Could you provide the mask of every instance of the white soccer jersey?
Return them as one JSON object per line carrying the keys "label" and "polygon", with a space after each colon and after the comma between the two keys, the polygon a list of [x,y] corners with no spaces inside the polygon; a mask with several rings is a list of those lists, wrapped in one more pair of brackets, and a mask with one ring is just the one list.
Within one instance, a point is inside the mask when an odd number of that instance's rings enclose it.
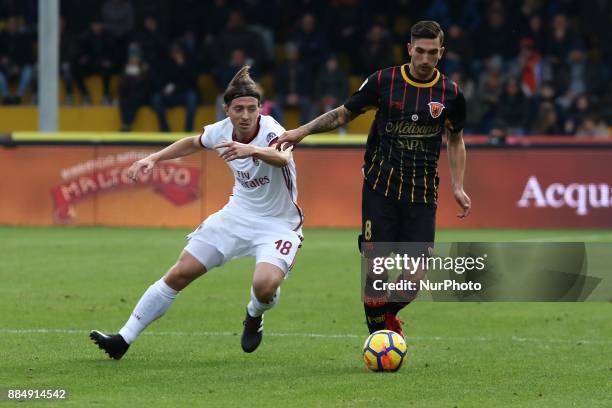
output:
{"label": "white soccer jersey", "polygon": [[[303,221],[303,214],[297,203],[297,189],[295,164],[291,155],[288,164],[284,167],[275,167],[253,157],[244,158],[227,162],[235,177],[235,182],[232,195],[224,209],[241,213],[247,212],[260,217],[273,217],[288,223],[293,230],[297,231],[301,228]],[[218,144],[235,140],[234,129],[229,117],[213,124],[205,126],[199,142],[206,148],[211,149]],[[260,115],[256,135],[249,143],[261,147],[268,147],[286,130],[270,116]]]}

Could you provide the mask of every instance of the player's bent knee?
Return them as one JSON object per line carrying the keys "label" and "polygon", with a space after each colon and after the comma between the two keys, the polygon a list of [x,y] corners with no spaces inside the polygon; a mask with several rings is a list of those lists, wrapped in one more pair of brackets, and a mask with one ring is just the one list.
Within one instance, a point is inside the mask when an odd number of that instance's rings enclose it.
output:
{"label": "player's bent knee", "polygon": [[194,280],[205,273],[206,273],[206,268],[188,253],[183,252],[176,263],[170,268],[164,279],[166,283],[172,288],[176,290],[182,290]]}
{"label": "player's bent knee", "polygon": [[274,297],[280,285],[280,281],[279,281],[273,277],[267,277],[254,280],[253,285],[253,291],[257,299],[262,302],[270,302]]}
{"label": "player's bent knee", "polygon": [[271,280],[266,280],[262,281],[254,282],[253,286],[253,290],[256,297],[259,301],[264,302],[268,302],[272,300],[275,295],[277,290],[279,286],[279,283],[275,281],[270,279]]}
{"label": "player's bent knee", "polygon": [[262,302],[270,302],[274,297],[285,276],[284,271],[279,266],[265,262],[257,263],[253,279],[253,291],[257,299]]}

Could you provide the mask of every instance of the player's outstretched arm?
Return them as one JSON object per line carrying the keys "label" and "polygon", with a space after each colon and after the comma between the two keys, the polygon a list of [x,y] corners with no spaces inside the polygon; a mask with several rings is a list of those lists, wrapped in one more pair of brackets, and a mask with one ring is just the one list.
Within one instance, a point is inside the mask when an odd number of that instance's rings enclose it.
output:
{"label": "player's outstretched arm", "polygon": [[466,159],[466,151],[463,136],[463,131],[457,132],[450,132],[448,139],[448,156],[453,194],[462,211],[456,215],[460,218],[464,218],[468,216],[471,210],[471,201],[469,197],[465,192],[463,186],[464,175]]}
{"label": "player's outstretched arm", "polygon": [[280,136],[277,146],[278,150],[284,143],[288,143],[291,146],[298,144],[302,139],[311,134],[321,133],[333,130],[341,126],[346,124],[355,118],[359,114],[349,111],[345,106],[339,106],[339,107],[325,113],[314,119],[310,122],[296,129],[287,131]]}
{"label": "player's outstretched arm", "polygon": [[177,158],[191,154],[203,149],[199,141],[199,135],[184,138],[175,142],[163,149],[133,163],[128,170],[128,177],[131,179],[135,179],[140,172],[145,174],[151,171],[157,162]]}
{"label": "player's outstretched arm", "polygon": [[279,151],[275,146],[269,147],[263,147],[246,144],[235,141],[230,141],[213,146],[216,149],[225,149],[219,154],[227,162],[234,160],[249,157],[254,157],[259,159],[270,165],[277,167],[283,167],[288,164],[293,147],[287,145],[280,147]]}

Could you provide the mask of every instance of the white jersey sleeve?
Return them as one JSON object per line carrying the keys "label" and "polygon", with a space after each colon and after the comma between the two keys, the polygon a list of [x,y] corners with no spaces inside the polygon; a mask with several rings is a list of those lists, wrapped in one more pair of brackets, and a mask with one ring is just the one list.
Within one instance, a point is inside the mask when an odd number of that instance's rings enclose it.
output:
{"label": "white jersey sleeve", "polygon": [[215,145],[223,142],[228,140],[222,136],[227,133],[229,127],[229,140],[231,140],[231,136],[233,129],[229,117],[223,120],[209,125],[204,126],[203,130],[199,138],[200,144],[205,148],[209,149],[213,149]]}

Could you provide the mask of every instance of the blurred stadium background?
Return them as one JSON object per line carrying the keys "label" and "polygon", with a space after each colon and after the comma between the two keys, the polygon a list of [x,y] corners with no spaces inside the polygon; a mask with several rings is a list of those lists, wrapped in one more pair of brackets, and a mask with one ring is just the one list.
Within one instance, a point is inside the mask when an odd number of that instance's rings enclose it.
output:
{"label": "blurred stadium background", "polygon": [[[368,74],[388,65],[405,63],[410,24],[421,19],[435,19],[444,26],[446,51],[440,70],[460,84],[468,102],[468,124],[465,130],[469,156],[465,187],[474,200],[475,215],[463,223],[454,218],[455,205],[449,193],[446,160],[442,152],[439,228],[610,228],[612,199],[608,168],[612,144],[609,127],[612,122],[612,41],[608,27],[612,11],[611,2],[558,0],[472,1],[467,2],[404,0],[389,2],[348,0],[256,1],[188,1],[68,0],[41,2],[4,0],[0,4],[0,75],[2,148],[0,154],[3,173],[22,174],[1,183],[7,200],[2,200],[0,223],[47,225],[59,223],[191,227],[224,203],[233,179],[211,152],[160,169],[165,176],[130,186],[120,176],[130,161],[184,135],[181,131],[198,132],[203,125],[222,118],[220,93],[239,67],[248,62],[266,95],[262,108],[290,129],[343,102]],[[313,135],[297,154],[302,202],[310,227],[358,227],[361,150],[373,116],[371,111],[357,118],[336,135]],[[58,67],[51,67],[53,50],[57,50]],[[101,194],[121,189],[121,194]],[[149,202],[144,211],[138,203]]]}
{"label": "blurred stadium background", "polygon": [[[176,131],[196,129],[218,117],[218,96],[239,66],[249,62],[266,95],[265,111],[275,114],[289,129],[343,100],[359,86],[365,76],[381,67],[407,62],[406,46],[411,24],[421,19],[437,19],[445,30],[446,53],[440,69],[461,85],[469,104],[467,134],[490,134],[503,139],[504,135],[552,135],[609,137],[612,123],[612,39],[608,27],[612,17],[612,7],[608,1],[549,0],[470,0],[465,2],[408,0],[386,2],[363,0],[234,1],[156,0],[61,0],[60,5],[61,26],[60,57],[60,130],[101,131],[135,130],[144,131],[168,130],[157,121],[153,106],[160,110],[170,102],[182,106],[169,112],[169,128]],[[37,129],[37,39],[38,0],[3,0],[0,5],[0,94],[2,101],[0,132]],[[348,127],[350,133],[367,133],[368,121],[360,121]],[[164,87],[172,81],[177,87],[173,101],[163,99]],[[183,105],[195,114],[195,120],[185,126]]]}
{"label": "blurred stadium background", "polygon": [[[219,94],[240,65],[249,63],[265,94],[264,111],[291,128],[340,103],[362,83],[364,77],[379,68],[407,62],[406,47],[412,22],[434,18],[444,27],[446,52],[439,69],[461,85],[468,103],[466,192],[473,198],[473,213],[465,222],[456,219],[444,149],[441,157],[437,239],[444,241],[612,241],[612,137],[612,3],[608,1],[540,0],[408,0],[386,1],[352,0],[208,0],[60,0],[58,10],[58,67],[41,66],[40,57],[51,38],[38,38],[39,0],[0,0],[0,279],[0,386],[69,387],[76,405],[93,404],[149,406],[244,404],[247,389],[252,405],[323,406],[393,405],[440,406],[610,406],[609,357],[611,350],[610,303],[417,303],[405,312],[410,350],[408,364],[391,380],[407,388],[393,388],[402,399],[390,398],[390,379],[365,375],[359,356],[364,331],[359,293],[359,255],[355,242],[360,219],[360,170],[365,139],[372,117],[364,114],[336,134],[312,136],[295,151],[301,207],[305,210],[305,242],[281,306],[266,319],[267,338],[258,354],[246,359],[236,342],[252,267],[250,260],[235,261],[193,286],[120,365],[103,359],[85,337],[92,326],[112,330],[122,323],[144,288],[166,270],[182,247],[185,234],[226,202],[234,177],[212,151],[164,164],[149,178],[129,184],[124,173],[131,162],[219,118]],[[44,127],[38,104],[53,86],[38,75],[49,68],[59,84],[50,112],[57,108],[57,128]]]}

